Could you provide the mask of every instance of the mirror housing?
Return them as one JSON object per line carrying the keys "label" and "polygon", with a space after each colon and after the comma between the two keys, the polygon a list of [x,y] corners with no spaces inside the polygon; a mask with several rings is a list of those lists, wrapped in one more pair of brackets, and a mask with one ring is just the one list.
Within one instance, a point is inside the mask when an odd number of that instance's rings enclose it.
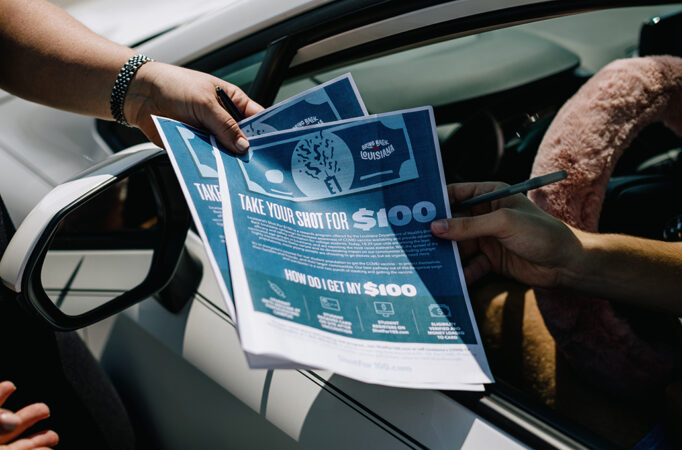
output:
{"label": "mirror housing", "polygon": [[[22,306],[49,323],[53,328],[66,331],[83,327],[108,317],[158,292],[170,282],[177,268],[183,249],[190,221],[190,214],[166,152],[150,143],[145,143],[118,153],[50,191],[28,215],[16,231],[0,262],[0,277],[6,286],[20,294]],[[110,200],[111,196],[105,194],[133,177],[145,179],[144,193],[157,208],[154,216],[153,231],[145,230],[137,237],[138,244],[151,250],[148,273],[130,289],[124,288],[119,295],[74,316],[63,311],[58,303],[48,295],[43,279],[43,265],[58,233],[63,233],[65,223],[73,222],[73,217],[84,217],[89,221],[98,216],[83,212],[84,205],[110,206],[101,202]],[[107,245],[116,245],[116,232],[109,233],[104,226],[103,231],[97,231],[98,239],[94,239],[96,249],[108,251]],[[63,292],[67,292],[80,266],[79,262],[72,277],[65,285]],[[76,252],[84,248],[76,245]]]}

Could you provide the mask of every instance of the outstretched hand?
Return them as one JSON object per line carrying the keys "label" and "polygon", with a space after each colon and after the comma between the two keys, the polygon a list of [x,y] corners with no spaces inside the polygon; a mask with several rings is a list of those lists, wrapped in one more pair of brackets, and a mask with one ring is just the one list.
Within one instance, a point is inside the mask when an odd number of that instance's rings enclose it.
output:
{"label": "outstretched hand", "polygon": [[124,104],[124,115],[129,123],[140,128],[150,140],[157,145],[162,146],[161,140],[151,118],[151,114],[160,115],[181,121],[190,125],[208,130],[226,148],[237,153],[244,153],[249,147],[248,141],[239,128],[235,119],[230,116],[221,105],[216,94],[216,86],[221,87],[244,115],[248,117],[262,110],[262,106],[250,99],[241,89],[214,76],[204,73],[158,62],[150,62],[140,67],[128,90]]}
{"label": "outstretched hand", "polygon": [[[0,450],[45,450],[58,444],[59,439],[57,433],[51,430],[42,431],[25,438],[17,439],[22,433],[40,421],[49,417],[50,414],[49,409],[44,403],[36,403],[25,407],[15,413],[4,409],[0,408]],[[16,389],[13,383],[8,381],[0,382],[0,406],[2,406],[8,398]]]}
{"label": "outstretched hand", "polygon": [[[574,229],[543,211],[520,193],[506,198],[473,207],[470,212],[458,214],[454,218],[434,221],[430,227],[436,236],[457,241],[462,261],[466,281],[471,284],[492,270],[532,286],[545,287],[558,286],[563,269],[568,268],[580,253],[581,244]],[[452,184],[448,186],[448,193],[454,206],[466,199],[506,187],[504,183],[484,182]]]}

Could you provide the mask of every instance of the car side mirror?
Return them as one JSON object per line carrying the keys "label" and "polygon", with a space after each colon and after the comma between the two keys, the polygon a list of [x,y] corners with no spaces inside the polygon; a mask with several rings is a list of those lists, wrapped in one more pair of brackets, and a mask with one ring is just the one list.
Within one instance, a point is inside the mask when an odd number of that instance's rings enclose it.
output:
{"label": "car side mirror", "polygon": [[86,326],[116,313],[160,291],[172,278],[181,256],[189,225],[190,214],[169,160],[164,151],[150,144],[142,144],[115,155],[49,192],[24,220],[10,242],[0,262],[0,276],[4,284],[21,295],[22,305],[58,330],[72,330]]}

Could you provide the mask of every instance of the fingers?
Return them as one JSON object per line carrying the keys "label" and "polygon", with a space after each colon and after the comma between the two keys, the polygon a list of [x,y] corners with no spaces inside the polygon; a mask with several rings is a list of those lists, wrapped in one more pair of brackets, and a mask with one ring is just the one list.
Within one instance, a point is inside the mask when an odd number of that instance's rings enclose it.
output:
{"label": "fingers", "polygon": [[46,430],[35,434],[27,438],[21,439],[10,444],[4,447],[8,450],[48,450],[58,444],[59,440],[58,434],[51,430]]}
{"label": "fingers", "polygon": [[466,261],[474,255],[479,252],[479,246],[477,240],[464,240],[466,241],[461,241],[457,243],[457,247],[459,251],[460,258],[463,262]]}
{"label": "fingers", "polygon": [[[0,434],[11,432],[20,424],[20,418],[10,411],[4,409],[0,409]],[[15,385],[9,381],[0,382],[0,405],[4,404],[9,397],[16,389]]]}
{"label": "fingers", "polygon": [[250,98],[237,86],[224,82],[221,83],[219,83],[220,87],[225,91],[233,102],[239,109],[243,113],[245,117],[249,117],[265,109],[259,104]]}
{"label": "fingers", "polygon": [[[58,444],[59,439],[57,434],[53,431],[49,430],[37,433],[29,437],[11,443],[11,441],[41,420],[45,419],[50,416],[49,408],[43,403],[36,403],[23,408],[16,413],[4,409],[0,409],[0,444],[5,444],[1,448],[9,450],[34,450],[47,449]],[[0,404],[1,406],[16,389],[13,383],[6,381],[0,384]]]}
{"label": "fingers", "polygon": [[467,284],[471,284],[477,281],[492,270],[492,265],[487,255],[480,253],[470,260],[463,268],[464,277]]}
{"label": "fingers", "polygon": [[235,119],[224,110],[217,99],[212,102],[207,115],[205,119],[204,124],[208,129],[224,147],[238,154],[243,154],[248,150],[249,146],[247,138],[241,131]]}
{"label": "fingers", "polygon": [[43,403],[36,403],[25,407],[14,414],[19,417],[20,423],[10,432],[0,435],[0,443],[7,443],[21,434],[26,430],[41,420],[48,418],[50,415],[49,407]]}
{"label": "fingers", "polygon": [[478,240],[467,240],[458,242],[457,246],[459,251],[463,267],[463,272],[466,283],[471,284],[477,281],[492,270],[492,265],[487,255],[481,252],[479,245]]}
{"label": "fingers", "polygon": [[[481,252],[480,245],[478,239],[465,239],[457,242],[457,246],[463,266],[463,272],[466,283],[470,284],[474,283],[491,271],[492,265],[487,255]],[[453,219],[459,219],[470,218],[470,216],[463,215],[459,215]],[[431,225],[437,228],[440,224]],[[446,223],[449,229],[449,223]],[[434,234],[438,235],[435,231]]]}
{"label": "fingers", "polygon": [[0,406],[3,405],[8,398],[16,389],[15,385],[12,382],[8,381],[4,381],[0,383]]}
{"label": "fingers", "polygon": [[247,98],[247,103],[245,107],[243,109],[245,117],[249,117],[258,113],[264,110],[265,108],[258,103],[249,98],[250,97],[245,96],[246,100]]}
{"label": "fingers", "polygon": [[[241,154],[245,153],[249,149],[249,144],[247,138],[241,131],[236,121],[223,107],[219,102],[212,108],[215,120],[211,123],[206,124],[210,130],[222,145],[236,153]],[[235,105],[246,118],[263,110],[263,107],[251,99],[239,88],[231,84],[222,81],[218,84],[230,98]]]}

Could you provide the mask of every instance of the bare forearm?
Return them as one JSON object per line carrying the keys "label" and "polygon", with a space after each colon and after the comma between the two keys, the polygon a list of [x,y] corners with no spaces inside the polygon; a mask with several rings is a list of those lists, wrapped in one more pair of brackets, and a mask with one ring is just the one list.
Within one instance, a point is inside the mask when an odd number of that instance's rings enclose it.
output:
{"label": "bare forearm", "polygon": [[583,245],[583,252],[563,274],[560,282],[562,286],[605,298],[633,303],[648,308],[671,312],[682,316],[682,243],[673,243],[644,239],[622,235],[604,235],[581,232],[576,232]]}
{"label": "bare forearm", "polygon": [[0,71],[0,87],[16,95],[51,106],[75,112],[110,119],[109,100],[111,90],[119,70],[135,52],[128,48],[114,43],[96,34],[56,6],[41,0],[0,0],[0,53],[6,59]]}

